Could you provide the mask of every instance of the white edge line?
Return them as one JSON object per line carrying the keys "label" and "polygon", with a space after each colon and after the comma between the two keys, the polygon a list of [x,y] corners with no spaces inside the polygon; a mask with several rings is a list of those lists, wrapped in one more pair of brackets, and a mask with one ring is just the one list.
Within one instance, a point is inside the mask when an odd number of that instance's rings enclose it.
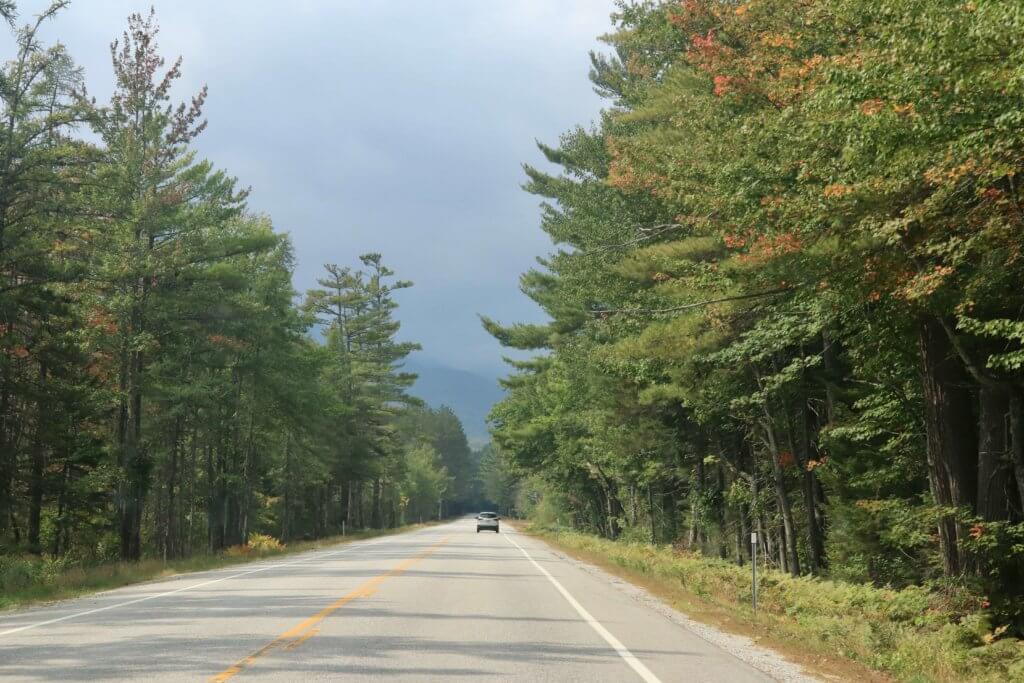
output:
{"label": "white edge line", "polygon": [[660,679],[652,672],[578,602],[559,581],[555,578],[542,566],[518,543],[506,534],[505,539],[519,550],[554,586],[566,600],[576,611],[617,653],[646,683],[661,683]]}
{"label": "white edge line", "polygon": [[[0,631],[0,637],[38,628],[44,626],[115,609],[179,593],[267,570],[286,567],[340,554],[357,548],[375,544],[394,537],[386,536],[381,539],[369,539],[365,542],[356,541],[338,550],[325,553],[316,553],[311,556],[289,562],[268,564],[260,567],[228,576],[185,586],[174,590],[147,596],[123,602],[74,613],[55,618]],[[106,591],[107,595],[112,591]]]}

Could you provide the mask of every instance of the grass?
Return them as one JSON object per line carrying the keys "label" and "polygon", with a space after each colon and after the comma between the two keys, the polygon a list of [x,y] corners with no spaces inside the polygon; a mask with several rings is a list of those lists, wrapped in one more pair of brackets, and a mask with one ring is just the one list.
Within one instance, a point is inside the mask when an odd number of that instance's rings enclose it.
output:
{"label": "grass", "polygon": [[1001,636],[983,614],[960,615],[949,597],[921,587],[894,590],[808,577],[793,578],[780,572],[759,572],[759,613],[751,611],[751,567],[739,567],[729,562],[638,543],[616,542],[570,531],[531,526],[524,529],[572,555],[601,566],[654,592],[689,616],[744,635],[780,651],[819,674],[845,680],[885,680],[890,678],[911,683],[940,683],[1024,681],[1024,641]]}
{"label": "grass", "polygon": [[39,603],[72,598],[124,586],[186,573],[203,571],[242,564],[268,558],[290,555],[368,538],[399,533],[426,525],[410,525],[393,529],[363,531],[311,541],[302,541],[282,546],[270,537],[257,536],[246,546],[237,546],[216,554],[206,554],[178,560],[144,559],[135,563],[111,563],[92,566],[75,566],[65,561],[29,556],[0,556],[0,611]]}

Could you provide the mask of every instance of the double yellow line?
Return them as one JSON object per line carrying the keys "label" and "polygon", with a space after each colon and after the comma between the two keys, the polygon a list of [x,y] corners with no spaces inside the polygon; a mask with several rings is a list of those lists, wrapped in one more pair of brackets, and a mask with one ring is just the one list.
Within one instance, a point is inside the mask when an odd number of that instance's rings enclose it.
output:
{"label": "double yellow line", "polygon": [[403,561],[388,571],[366,582],[322,610],[281,634],[271,642],[236,663],[210,679],[211,683],[227,681],[240,673],[261,657],[271,651],[282,647],[289,650],[294,649],[313,636],[319,631],[318,625],[336,611],[357,598],[372,596],[383,582],[389,578],[400,574],[438,549],[450,539],[445,538],[424,551]]}

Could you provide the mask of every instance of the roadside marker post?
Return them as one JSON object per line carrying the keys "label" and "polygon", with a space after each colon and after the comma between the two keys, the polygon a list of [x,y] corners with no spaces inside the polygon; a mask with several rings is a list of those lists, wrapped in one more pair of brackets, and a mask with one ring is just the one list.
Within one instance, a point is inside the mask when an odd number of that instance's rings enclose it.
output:
{"label": "roadside marker post", "polygon": [[752,559],[752,600],[753,610],[756,615],[757,608],[757,532],[752,532],[751,535]]}

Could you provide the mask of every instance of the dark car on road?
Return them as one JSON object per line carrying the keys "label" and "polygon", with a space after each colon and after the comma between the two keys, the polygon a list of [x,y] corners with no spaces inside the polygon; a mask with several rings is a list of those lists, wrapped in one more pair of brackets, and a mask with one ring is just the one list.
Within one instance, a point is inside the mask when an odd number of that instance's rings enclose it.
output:
{"label": "dark car on road", "polygon": [[497,533],[499,532],[499,516],[493,512],[481,512],[476,516],[477,524],[476,530],[478,534],[482,530],[492,530]]}

